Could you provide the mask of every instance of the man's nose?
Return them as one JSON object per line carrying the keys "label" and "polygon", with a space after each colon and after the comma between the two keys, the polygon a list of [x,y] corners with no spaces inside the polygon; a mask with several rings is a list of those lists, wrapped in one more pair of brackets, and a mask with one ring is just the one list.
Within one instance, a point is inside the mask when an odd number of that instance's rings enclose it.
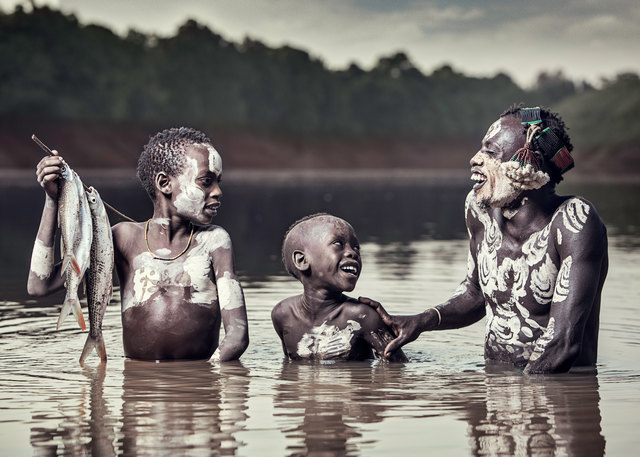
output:
{"label": "man's nose", "polygon": [[470,166],[479,166],[483,164],[483,158],[482,151],[480,150],[476,152],[476,153],[470,160]]}

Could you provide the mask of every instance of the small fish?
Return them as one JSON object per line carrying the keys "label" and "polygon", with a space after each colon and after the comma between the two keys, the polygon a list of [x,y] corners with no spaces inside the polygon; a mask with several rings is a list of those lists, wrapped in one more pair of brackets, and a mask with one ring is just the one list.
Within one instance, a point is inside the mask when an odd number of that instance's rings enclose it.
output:
{"label": "small fish", "polygon": [[58,329],[69,312],[73,313],[82,330],[87,329],[78,297],[77,291],[83,272],[76,258],[74,247],[80,241],[76,238],[81,236],[82,226],[80,219],[81,205],[81,198],[86,198],[83,193],[79,193],[74,171],[65,163],[59,180],[58,213],[58,220],[61,230],[61,246],[63,260],[61,274],[65,275],[65,285],[67,292],[58,320],[56,329]]}
{"label": "small fish", "polygon": [[82,366],[86,358],[95,348],[103,363],[107,360],[107,356],[102,333],[102,320],[112,294],[112,275],[114,263],[114,253],[111,228],[107,213],[98,191],[91,186],[87,192],[87,196],[91,212],[93,231],[90,260],[90,264],[86,274],[87,293],[90,327],[88,336],[80,358],[80,362]]}
{"label": "small fish", "polygon": [[61,275],[64,275],[70,264],[79,276],[81,271],[73,252],[73,240],[75,239],[80,203],[80,196],[78,192],[72,169],[66,164],[62,167],[62,172],[58,182],[59,189],[58,202],[58,223],[61,230],[63,263],[62,266]]}

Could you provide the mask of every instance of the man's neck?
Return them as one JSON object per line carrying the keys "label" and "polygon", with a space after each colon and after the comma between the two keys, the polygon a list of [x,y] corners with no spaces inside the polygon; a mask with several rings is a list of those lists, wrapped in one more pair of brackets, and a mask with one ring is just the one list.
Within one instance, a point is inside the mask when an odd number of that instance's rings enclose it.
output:
{"label": "man's neck", "polygon": [[508,207],[496,209],[494,213],[498,220],[501,226],[513,234],[531,233],[540,229],[548,223],[550,217],[558,206],[558,196],[555,191],[555,186],[544,186],[543,188],[533,191],[525,192]]}

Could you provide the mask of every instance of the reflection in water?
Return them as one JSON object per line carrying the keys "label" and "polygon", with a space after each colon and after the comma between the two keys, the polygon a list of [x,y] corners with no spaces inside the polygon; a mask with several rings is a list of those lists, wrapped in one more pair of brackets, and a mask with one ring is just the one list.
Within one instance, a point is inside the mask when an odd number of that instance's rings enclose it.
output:
{"label": "reflection in water", "polygon": [[471,450],[474,456],[604,456],[605,440],[601,433],[598,385],[597,376],[592,374],[577,374],[531,377],[501,373],[495,374],[488,373],[485,379],[486,398],[482,401],[468,402],[464,408],[472,440]]}
{"label": "reflection in water", "polygon": [[248,370],[239,363],[224,364],[219,369],[206,362],[171,362],[158,364],[127,360],[124,369],[122,438],[118,444],[119,454],[127,456],[148,455],[181,455],[185,450],[234,456],[239,445],[233,434],[243,428],[243,423],[246,419],[246,404],[248,389]]}
{"label": "reflection in water", "polygon": [[359,362],[339,362],[329,363],[284,361],[274,401],[276,408],[275,415],[283,422],[280,426],[290,443],[287,448],[290,456],[331,456],[358,455],[357,446],[363,425],[382,422],[384,410],[383,400],[388,396],[387,389],[390,384],[397,383],[400,373],[401,367],[391,367],[386,364]]}
{"label": "reflection in water", "polygon": [[[110,456],[181,455],[186,451],[199,455],[235,455],[239,445],[233,434],[243,429],[247,416],[248,370],[238,362],[216,367],[206,362],[186,362],[154,363],[126,360],[124,364],[121,415],[110,406],[104,393],[105,363],[95,368],[84,368],[82,372],[90,382],[82,388],[81,403],[71,406],[61,399],[59,404],[60,416],[52,428],[35,427],[31,429],[31,443],[37,456],[74,455]],[[33,419],[37,421],[44,419],[36,414]]]}
{"label": "reflection in water", "polygon": [[[106,371],[106,364],[101,364],[96,367],[83,367],[82,373],[88,381],[88,385],[83,385],[80,395],[81,401],[71,406],[61,397],[59,403],[59,409],[62,420],[52,428],[36,427],[31,429],[31,444],[34,449],[34,455],[43,456],[53,456],[61,454],[70,455],[115,456],[116,452],[114,447],[115,429],[117,421],[112,415],[104,394],[104,383]],[[55,443],[62,441],[62,449]],[[35,414],[33,420],[42,419]]]}

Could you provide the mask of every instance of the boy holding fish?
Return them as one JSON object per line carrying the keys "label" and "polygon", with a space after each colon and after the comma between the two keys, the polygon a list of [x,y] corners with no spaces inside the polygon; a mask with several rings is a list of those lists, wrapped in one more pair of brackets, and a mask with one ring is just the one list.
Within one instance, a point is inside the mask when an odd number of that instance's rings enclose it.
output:
{"label": "boy holding fish", "polygon": [[[234,269],[231,241],[226,230],[211,223],[219,208],[222,193],[219,185],[222,173],[222,160],[209,138],[197,130],[182,127],[164,130],[153,136],[144,148],[138,161],[138,177],[154,204],[153,216],[146,223],[122,222],[112,228],[115,265],[120,284],[124,352],[127,357],[146,360],[197,359],[218,358],[223,361],[239,358],[248,345],[248,328],[243,292]],[[66,165],[59,155],[42,158],[37,168],[38,181],[45,191],[46,200],[35,244],[28,284],[28,292],[39,297],[63,288],[59,265],[53,265],[53,248],[60,196],[59,181]],[[219,345],[220,321],[225,327],[225,337]]]}

